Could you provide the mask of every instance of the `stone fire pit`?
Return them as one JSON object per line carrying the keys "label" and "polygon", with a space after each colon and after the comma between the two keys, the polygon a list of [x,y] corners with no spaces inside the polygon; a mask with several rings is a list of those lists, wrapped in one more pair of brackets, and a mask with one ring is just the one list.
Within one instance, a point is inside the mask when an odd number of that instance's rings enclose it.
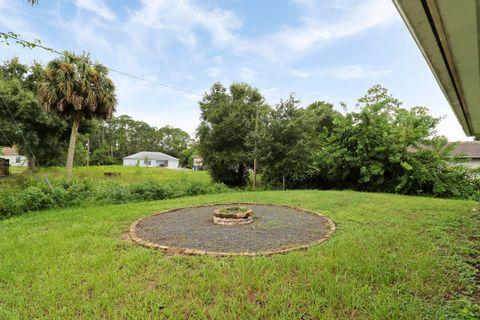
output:
{"label": "stone fire pit", "polygon": [[213,219],[214,223],[222,225],[228,225],[247,224],[253,222],[253,210],[249,209],[245,207],[233,206],[228,207],[224,207],[220,208],[214,210],[214,217]]}
{"label": "stone fire pit", "polygon": [[[307,248],[325,240],[335,231],[335,225],[333,221],[318,213],[299,208],[277,205],[249,203],[201,205],[194,207],[179,208],[157,213],[140,219],[134,222],[130,229],[130,236],[133,241],[144,246],[160,250],[167,254],[201,255],[206,254],[214,256],[246,256],[269,255]],[[233,219],[254,220],[250,223],[234,225],[224,225],[214,223],[213,218],[220,219],[232,219],[232,213],[236,214]],[[244,208],[237,211],[232,209],[227,210],[226,207]],[[215,211],[219,211],[218,217],[211,217]]]}

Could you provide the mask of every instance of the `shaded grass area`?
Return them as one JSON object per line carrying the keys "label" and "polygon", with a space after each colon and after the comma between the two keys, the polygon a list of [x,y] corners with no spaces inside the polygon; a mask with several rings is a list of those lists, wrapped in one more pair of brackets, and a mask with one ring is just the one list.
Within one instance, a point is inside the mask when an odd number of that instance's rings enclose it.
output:
{"label": "shaded grass area", "polygon": [[[37,212],[0,221],[0,319],[49,318],[114,318],[137,319],[179,318],[202,319],[263,319],[268,318],[293,319],[475,319],[478,311],[478,285],[473,261],[478,258],[479,216],[471,209],[479,205],[474,202],[351,192],[319,191],[272,191],[231,193],[143,203]],[[269,257],[232,257],[228,258],[165,256],[156,251],[137,246],[122,239],[133,220],[157,211],[184,206],[221,202],[226,203],[245,201],[294,205],[321,212],[336,221],[337,230],[329,241],[307,250]]]}

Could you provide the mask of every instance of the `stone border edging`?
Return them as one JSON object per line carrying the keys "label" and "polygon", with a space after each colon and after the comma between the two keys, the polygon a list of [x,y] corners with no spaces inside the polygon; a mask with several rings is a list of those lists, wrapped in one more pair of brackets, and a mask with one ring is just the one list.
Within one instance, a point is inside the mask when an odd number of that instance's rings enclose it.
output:
{"label": "stone border edging", "polygon": [[[131,240],[145,247],[161,250],[163,253],[173,255],[206,255],[219,257],[234,256],[267,256],[286,253],[291,251],[304,250],[323,242],[330,238],[330,237],[336,229],[336,225],[333,220],[317,212],[297,207],[279,204],[248,202],[237,202],[233,203],[217,203],[183,207],[161,211],[145,217],[138,219],[131,225],[129,233]],[[326,219],[330,229],[323,237],[307,244],[295,246],[283,249],[269,251],[249,252],[227,252],[207,251],[195,249],[174,247],[161,245],[139,238],[136,234],[136,226],[145,219],[165,213],[186,209],[214,206],[218,206],[219,205],[263,205],[284,207],[294,209],[311,214],[314,214]]]}

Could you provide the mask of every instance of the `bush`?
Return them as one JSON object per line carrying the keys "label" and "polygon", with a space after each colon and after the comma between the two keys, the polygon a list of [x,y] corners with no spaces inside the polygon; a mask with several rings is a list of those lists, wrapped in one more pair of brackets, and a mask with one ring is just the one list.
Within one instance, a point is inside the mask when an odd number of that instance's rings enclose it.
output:
{"label": "bush", "polygon": [[117,204],[129,202],[134,201],[133,197],[129,190],[128,186],[115,183],[109,183],[100,186],[95,196],[95,200],[97,203],[110,204]]}
{"label": "bush", "polygon": [[22,190],[14,188],[6,190],[0,190],[0,219],[23,213],[29,211],[35,211],[54,208],[61,208],[94,204],[116,204],[132,202],[147,201],[169,199],[184,196],[194,196],[198,195],[225,192],[229,190],[224,184],[204,184],[196,182],[185,184],[175,184],[161,183],[154,181],[149,181],[137,184],[126,185],[115,182],[96,182],[91,179],[75,179],[70,183],[62,179],[51,181],[51,188],[42,182],[31,180],[32,185]]}
{"label": "bush", "polygon": [[141,184],[134,184],[130,186],[130,191],[134,197],[135,201],[144,201],[161,200],[170,198],[174,198],[175,193],[172,187],[166,184],[162,184],[154,182],[146,182]]}
{"label": "bush", "polygon": [[34,186],[28,188],[21,192],[16,200],[20,206],[21,211],[36,211],[50,208],[54,206],[54,202],[52,196],[44,192],[41,188]]}
{"label": "bush", "polygon": [[4,191],[0,193],[0,219],[9,217],[21,213],[20,209],[16,203],[14,193]]}

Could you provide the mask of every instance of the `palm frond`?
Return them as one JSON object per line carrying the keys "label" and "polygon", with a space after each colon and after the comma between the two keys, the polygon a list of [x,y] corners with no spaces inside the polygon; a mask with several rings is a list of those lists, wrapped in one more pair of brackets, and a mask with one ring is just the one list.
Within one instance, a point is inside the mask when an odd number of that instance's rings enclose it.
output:
{"label": "palm frond", "polygon": [[47,111],[53,111],[62,116],[68,116],[77,111],[82,111],[83,115],[89,118],[94,117],[104,119],[109,119],[115,110],[117,102],[114,83],[108,76],[108,69],[104,66],[98,63],[92,63],[88,54],[77,56],[67,51],[63,57],[52,60],[48,64],[45,73],[46,77],[38,86],[38,95],[43,107]]}

